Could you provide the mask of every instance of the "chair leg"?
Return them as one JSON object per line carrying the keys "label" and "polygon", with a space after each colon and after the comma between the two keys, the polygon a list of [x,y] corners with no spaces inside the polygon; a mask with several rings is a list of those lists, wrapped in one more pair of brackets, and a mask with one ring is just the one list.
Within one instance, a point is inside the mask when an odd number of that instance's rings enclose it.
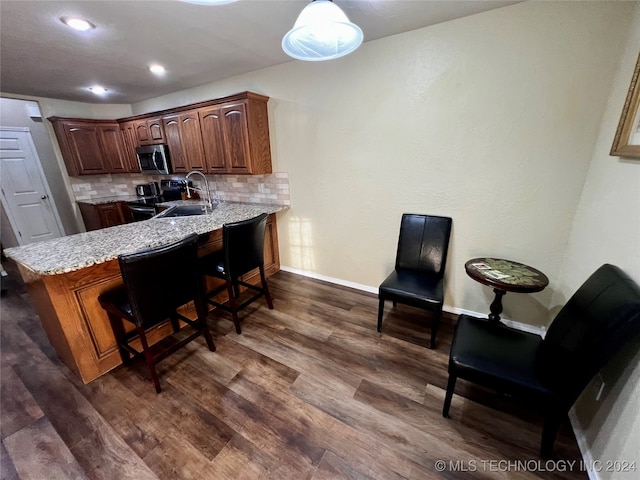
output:
{"label": "chair leg", "polygon": [[448,419],[449,415],[449,411],[454,391],[457,378],[458,377],[450,372],[449,376],[443,409],[442,416]]}
{"label": "chair leg", "polygon": [[195,302],[196,311],[197,315],[197,319],[200,324],[200,331],[204,337],[209,350],[213,352],[213,351],[217,351],[215,345],[207,323],[208,311],[206,302],[204,301],[204,297],[201,297],[201,299],[196,299]]}
{"label": "chair leg", "polygon": [[237,308],[235,300],[234,293],[233,285],[231,279],[226,281],[227,290],[229,298],[229,306],[231,310],[233,322],[235,326],[236,333],[241,335],[241,329],[240,324],[237,313]]}
{"label": "chair leg", "polygon": [[551,459],[553,455],[553,447],[557,434],[566,415],[555,411],[551,411],[546,415],[543,428],[541,444],[540,454],[543,459]]}
{"label": "chair leg", "polygon": [[137,329],[142,346],[147,365],[150,371],[153,383],[155,387],[156,393],[160,393],[161,389],[159,381],[155,367],[155,363],[150,351],[148,343],[146,337],[144,329],[141,327],[137,327]]}
{"label": "chair leg", "polygon": [[262,287],[264,291],[265,298],[269,309],[273,309],[273,305],[265,275],[264,271],[264,267],[262,264],[259,268],[259,269],[261,280]]}
{"label": "chair leg", "polygon": [[433,318],[432,321],[431,330],[430,349],[435,349],[436,343],[436,338],[441,318],[443,312],[439,311],[438,312]]}
{"label": "chair leg", "polygon": [[237,298],[240,296],[239,288],[239,284],[235,282],[233,284],[233,289],[234,297]]}
{"label": "chair leg", "polygon": [[174,315],[173,314],[170,318],[170,320],[173,330],[174,333],[178,333],[179,331],[179,325],[177,317]]}
{"label": "chair leg", "polygon": [[384,305],[385,301],[382,297],[379,300],[378,318],[377,327],[377,332],[381,332],[382,323],[382,319],[384,310]]}
{"label": "chair leg", "polygon": [[205,317],[201,320],[202,324],[202,332],[205,338],[205,339],[207,346],[210,351],[215,352],[216,348]]}

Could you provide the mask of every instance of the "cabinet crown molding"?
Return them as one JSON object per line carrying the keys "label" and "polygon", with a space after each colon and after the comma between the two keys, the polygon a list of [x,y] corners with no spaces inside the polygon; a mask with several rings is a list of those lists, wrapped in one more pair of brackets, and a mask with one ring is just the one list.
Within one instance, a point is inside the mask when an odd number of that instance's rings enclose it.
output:
{"label": "cabinet crown molding", "polygon": [[115,119],[90,119],[74,117],[51,116],[46,119],[52,122],[57,121],[79,121],[85,123],[95,123],[103,125],[106,123],[112,123],[117,124],[137,120],[144,120],[150,118],[172,114],[198,108],[211,106],[231,102],[238,100],[251,99],[267,102],[270,97],[248,91],[243,92],[224,97],[171,108],[159,111],[150,112],[143,114]]}
{"label": "cabinet crown molding", "polygon": [[134,116],[117,119],[116,121],[120,123],[135,120],[140,120],[152,117],[163,116],[190,110],[241,100],[250,99],[258,100],[266,103],[270,97],[252,92],[246,91],[228,96],[210,100],[195,103],[158,111],[150,112]]}

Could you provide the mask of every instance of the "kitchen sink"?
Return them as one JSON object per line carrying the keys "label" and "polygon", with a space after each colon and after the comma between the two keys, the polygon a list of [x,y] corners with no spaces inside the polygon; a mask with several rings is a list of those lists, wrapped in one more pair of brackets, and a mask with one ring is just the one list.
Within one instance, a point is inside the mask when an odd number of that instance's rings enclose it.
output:
{"label": "kitchen sink", "polygon": [[210,212],[208,205],[206,213],[203,209],[204,205],[197,204],[199,205],[183,205],[171,207],[163,211],[154,217],[155,218],[180,217],[187,216],[202,215]]}

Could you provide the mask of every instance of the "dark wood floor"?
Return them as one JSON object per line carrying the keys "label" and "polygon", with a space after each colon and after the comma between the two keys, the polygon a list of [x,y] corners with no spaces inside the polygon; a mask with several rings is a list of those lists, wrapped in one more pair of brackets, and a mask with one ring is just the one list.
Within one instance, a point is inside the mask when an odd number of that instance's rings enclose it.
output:
{"label": "dark wood floor", "polygon": [[[276,309],[269,311],[261,300],[245,311],[242,336],[236,334],[229,319],[209,315],[218,352],[210,353],[201,338],[159,364],[163,393],[156,395],[144,368],[118,368],[86,386],[61,363],[50,346],[11,264],[5,265],[12,279],[9,292],[1,300],[1,478],[8,479],[297,479],[560,478],[588,478],[577,467],[565,473],[536,472],[542,418],[525,405],[517,405],[496,394],[460,381],[449,420],[441,416],[453,320],[446,317],[435,352],[425,348],[430,338],[423,313],[407,307],[388,308],[382,335],[376,332],[377,299],[372,295],[282,272],[269,279]],[[579,452],[569,426],[564,427],[556,444],[556,458],[579,462]],[[503,462],[508,461],[528,461],[528,467],[516,469]],[[444,472],[438,472],[438,459],[446,461]]]}

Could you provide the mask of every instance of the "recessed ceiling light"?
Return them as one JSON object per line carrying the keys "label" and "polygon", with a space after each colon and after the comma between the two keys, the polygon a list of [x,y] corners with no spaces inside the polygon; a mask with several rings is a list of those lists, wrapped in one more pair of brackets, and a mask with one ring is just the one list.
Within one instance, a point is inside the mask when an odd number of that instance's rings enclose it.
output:
{"label": "recessed ceiling light", "polygon": [[63,23],[72,28],[76,30],[83,31],[94,29],[95,25],[84,19],[76,17],[63,17],[59,19],[63,22]]}
{"label": "recessed ceiling light", "polygon": [[95,86],[89,87],[89,90],[95,94],[100,95],[101,95],[107,92],[108,90],[102,86],[96,85]]}
{"label": "recessed ceiling light", "polygon": [[165,68],[161,65],[157,64],[154,64],[149,66],[149,70],[153,73],[159,75],[161,75],[165,73],[166,72]]}

